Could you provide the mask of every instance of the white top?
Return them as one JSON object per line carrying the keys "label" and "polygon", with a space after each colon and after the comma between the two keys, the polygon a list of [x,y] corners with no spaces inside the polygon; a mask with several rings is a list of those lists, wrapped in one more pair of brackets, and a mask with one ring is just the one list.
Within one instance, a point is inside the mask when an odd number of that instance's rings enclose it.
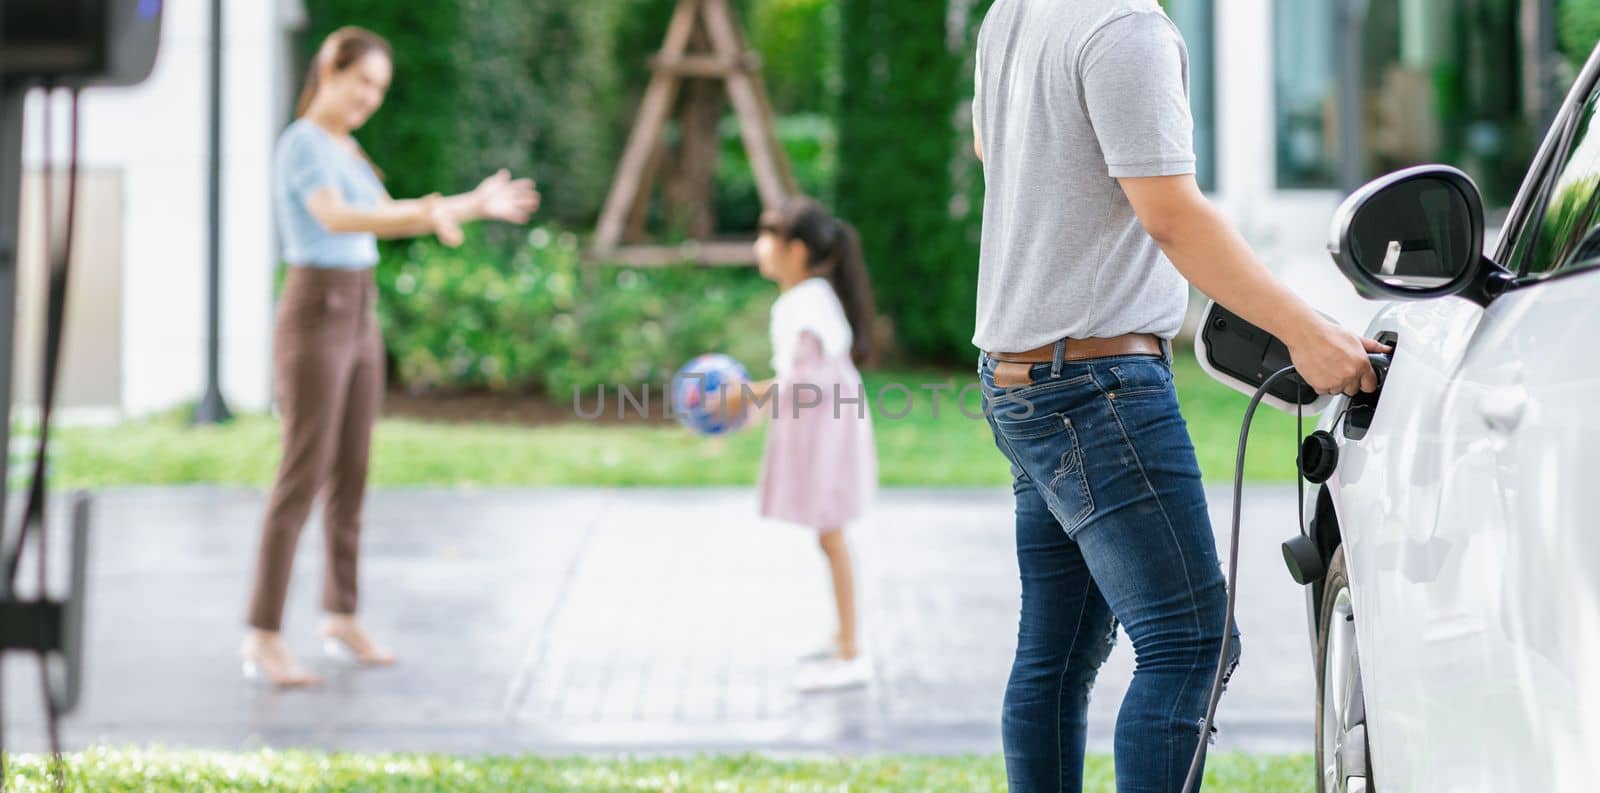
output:
{"label": "white top", "polygon": [[793,364],[802,333],[809,330],[819,339],[824,356],[848,355],[853,343],[853,334],[842,305],[829,282],[821,277],[812,277],[801,282],[779,296],[771,309],[771,344],[773,351],[772,365],[779,377],[787,376]]}

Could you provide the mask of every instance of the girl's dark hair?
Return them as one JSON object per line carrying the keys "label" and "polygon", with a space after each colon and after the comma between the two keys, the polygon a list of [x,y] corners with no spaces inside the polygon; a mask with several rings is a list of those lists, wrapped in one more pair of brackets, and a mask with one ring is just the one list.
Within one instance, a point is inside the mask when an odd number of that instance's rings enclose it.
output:
{"label": "girl's dark hair", "polygon": [[378,52],[392,60],[392,49],[388,41],[374,32],[359,27],[348,26],[340,28],[329,34],[311,61],[295,113],[296,117],[304,116],[315,97],[319,88],[321,68],[325,61],[331,63],[334,71],[343,71],[373,52]]}
{"label": "girl's dark hair", "polygon": [[872,361],[874,356],[872,325],[875,313],[872,291],[858,232],[852,225],[835,217],[816,200],[806,197],[795,197],[788,200],[780,210],[763,216],[762,230],[772,232],[785,241],[800,240],[808,251],[808,270],[812,275],[827,278],[840,301],[853,333],[852,360],[859,365]]}

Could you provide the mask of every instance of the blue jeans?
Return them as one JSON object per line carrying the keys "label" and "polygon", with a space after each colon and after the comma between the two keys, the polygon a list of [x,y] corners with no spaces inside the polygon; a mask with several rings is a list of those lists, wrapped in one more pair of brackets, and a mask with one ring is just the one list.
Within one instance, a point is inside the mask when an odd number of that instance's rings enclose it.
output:
{"label": "blue jeans", "polygon": [[[1005,695],[1002,726],[1007,772],[1012,793],[1081,791],[1088,699],[1097,671],[1112,649],[1119,621],[1133,643],[1137,668],[1117,718],[1114,755],[1118,793],[1176,793],[1183,783],[1197,743],[1224,631],[1226,592],[1195,454],[1177,403],[1169,361],[1153,356],[1124,356],[1031,367],[1032,384],[1012,389],[995,388],[993,359],[984,354],[978,363],[987,414],[998,448],[1011,461],[1022,599],[1016,656]],[[1231,659],[1238,663],[1237,631]]]}

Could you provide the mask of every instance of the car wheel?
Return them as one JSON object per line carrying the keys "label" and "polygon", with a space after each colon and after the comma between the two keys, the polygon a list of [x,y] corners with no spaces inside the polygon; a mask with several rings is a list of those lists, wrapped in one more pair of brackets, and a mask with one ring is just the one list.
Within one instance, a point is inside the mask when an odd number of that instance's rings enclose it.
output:
{"label": "car wheel", "polygon": [[1316,726],[1316,755],[1319,793],[1373,793],[1365,704],[1356,634],[1356,617],[1347,576],[1344,550],[1341,546],[1335,553],[1327,570],[1320,612],[1316,663],[1318,683]]}

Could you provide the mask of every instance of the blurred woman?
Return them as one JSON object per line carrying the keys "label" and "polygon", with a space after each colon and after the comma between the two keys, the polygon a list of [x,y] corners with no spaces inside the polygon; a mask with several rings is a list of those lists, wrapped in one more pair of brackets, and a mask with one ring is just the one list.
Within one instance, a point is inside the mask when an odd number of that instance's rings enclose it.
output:
{"label": "blurred woman", "polygon": [[245,675],[283,688],[320,683],[289,651],[279,633],[297,539],[318,492],[324,493],[325,568],[321,604],[327,616],[321,630],[325,650],[362,664],[388,665],[396,659],[357,622],[357,557],[371,430],[380,409],[384,385],[383,345],[376,319],[373,269],[379,258],[377,239],[433,235],[448,246],[460,245],[462,224],[482,218],[524,224],[540,202],[531,179],[514,180],[502,169],[469,193],[398,201],[389,197],[378,172],[352,136],[379,108],[391,81],[392,63],[389,43],[370,31],[347,26],[329,35],[311,64],[294,122],[279,136],[274,165],[274,198],[288,276],[280,299],[273,342],[277,401],[283,421],[283,456],[267,507],[248,614],[250,632],[240,648]]}

